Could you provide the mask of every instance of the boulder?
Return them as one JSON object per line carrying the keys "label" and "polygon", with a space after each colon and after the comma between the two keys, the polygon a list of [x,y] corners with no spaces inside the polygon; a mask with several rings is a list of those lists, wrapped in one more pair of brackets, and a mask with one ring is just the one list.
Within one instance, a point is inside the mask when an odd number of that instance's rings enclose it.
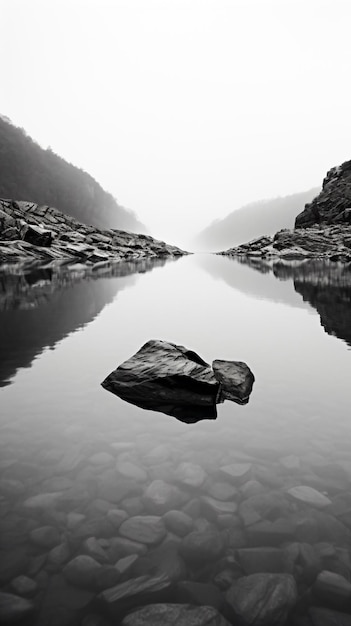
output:
{"label": "boulder", "polygon": [[103,387],[125,400],[142,408],[165,413],[187,423],[192,423],[205,418],[216,418],[216,403],[229,399],[242,404],[247,402],[251,391],[254,378],[252,373],[246,365],[240,362],[214,361],[215,373],[211,368],[199,355],[183,346],[160,340],[150,340],[133,356],[118,367],[101,383]]}
{"label": "boulder", "polygon": [[139,605],[150,603],[154,601],[162,602],[167,596],[170,590],[171,583],[166,576],[151,576],[146,575],[133,578],[108,589],[99,594],[98,598],[103,607],[111,615],[120,619],[122,615]]}
{"label": "boulder", "polygon": [[187,499],[181,491],[177,487],[166,482],[160,479],[152,481],[145,491],[143,497],[143,501],[146,509],[150,514],[162,515],[169,510],[177,508],[186,502]]}
{"label": "boulder", "polygon": [[88,555],[79,555],[67,563],[67,564],[63,569],[63,574],[68,582],[79,587],[89,588],[95,585],[95,576],[97,572],[101,567],[100,563]]}
{"label": "boulder", "polygon": [[332,504],[330,499],[320,492],[309,486],[301,485],[288,489],[287,493],[293,498],[298,501],[316,508],[321,509],[328,507]]}
{"label": "boulder", "polygon": [[222,555],[224,548],[224,541],[220,533],[212,530],[206,530],[202,532],[196,531],[192,532],[185,537],[180,545],[180,552],[185,561],[192,566],[196,567],[218,559]]}
{"label": "boulder", "polygon": [[244,622],[248,626],[279,626],[284,623],[290,610],[294,606],[297,601],[297,590],[294,578],[289,574],[257,573],[238,579],[229,589],[226,594],[227,601],[233,608],[235,612]]}
{"label": "boulder", "polygon": [[254,376],[247,364],[243,362],[237,361],[214,360],[212,364],[213,371],[216,378],[219,382],[221,386],[220,388],[224,398],[240,404],[246,404],[249,400],[249,399],[254,381]]}

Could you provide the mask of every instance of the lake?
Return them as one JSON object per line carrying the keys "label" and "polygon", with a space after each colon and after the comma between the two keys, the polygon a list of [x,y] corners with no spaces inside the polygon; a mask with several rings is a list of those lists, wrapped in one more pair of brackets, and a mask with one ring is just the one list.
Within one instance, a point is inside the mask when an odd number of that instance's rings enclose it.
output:
{"label": "lake", "polygon": [[[27,624],[100,626],[118,624],[134,606],[165,601],[215,606],[231,624],[333,624],[331,615],[338,610],[351,615],[351,430],[350,413],[351,269],[346,265],[318,261],[290,262],[241,261],[214,255],[192,255],[173,261],[146,261],[88,271],[80,266],[58,270],[45,268],[22,272],[15,269],[0,272],[0,549],[0,590],[27,600],[14,608]],[[218,419],[185,424],[170,416],[129,405],[100,386],[105,377],[150,339],[161,339],[187,346],[209,363],[216,359],[246,361],[256,377],[249,403],[243,407],[227,401],[218,406]],[[269,583],[281,589],[280,598],[268,609]],[[253,606],[260,607],[261,622],[252,617]]]}

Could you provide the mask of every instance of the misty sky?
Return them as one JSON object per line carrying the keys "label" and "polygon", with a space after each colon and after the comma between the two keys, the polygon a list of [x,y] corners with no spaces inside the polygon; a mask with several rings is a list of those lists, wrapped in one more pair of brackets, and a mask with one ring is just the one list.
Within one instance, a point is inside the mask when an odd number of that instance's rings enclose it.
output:
{"label": "misty sky", "polygon": [[154,235],[176,243],[242,205],[255,200],[301,191],[320,185],[328,168],[351,158],[350,89],[351,40],[350,35],[351,2],[347,0],[52,0],[0,0],[1,30],[0,44],[1,72],[1,111],[39,142],[90,173],[125,206],[135,210]]}

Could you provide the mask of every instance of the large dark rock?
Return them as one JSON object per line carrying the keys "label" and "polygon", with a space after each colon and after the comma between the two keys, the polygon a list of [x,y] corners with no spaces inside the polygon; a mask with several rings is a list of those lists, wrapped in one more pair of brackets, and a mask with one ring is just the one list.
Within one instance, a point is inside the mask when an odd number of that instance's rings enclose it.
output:
{"label": "large dark rock", "polygon": [[5,624],[10,624],[20,622],[34,611],[34,604],[30,601],[19,596],[10,593],[0,592],[0,623]]}
{"label": "large dark rock", "polygon": [[110,614],[119,618],[124,614],[136,607],[145,604],[150,604],[156,601],[169,601],[169,596],[171,584],[170,580],[165,576],[158,576],[154,577],[146,575],[130,579],[106,590],[99,594],[99,600],[104,609]]}
{"label": "large dark rock", "polygon": [[216,403],[229,399],[241,404],[248,402],[254,378],[252,373],[243,362],[214,361],[214,370],[199,355],[183,346],[159,340],[150,340],[133,356],[118,367],[102,383],[103,387],[125,400],[142,408],[162,412],[189,423],[205,418],[216,418]]}

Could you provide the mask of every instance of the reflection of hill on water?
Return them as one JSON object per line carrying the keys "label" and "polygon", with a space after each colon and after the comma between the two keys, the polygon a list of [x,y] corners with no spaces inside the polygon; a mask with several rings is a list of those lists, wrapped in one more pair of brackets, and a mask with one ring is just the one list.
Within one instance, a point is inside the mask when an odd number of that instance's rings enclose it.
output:
{"label": "reflection of hill on water", "polygon": [[[307,260],[290,262],[282,261],[273,261],[240,257],[228,264],[226,271],[242,266],[253,269],[261,274],[273,276],[280,281],[292,281],[296,293],[302,296],[302,301],[314,308],[320,316],[321,325],[328,334],[335,336],[351,345],[351,266],[336,262],[319,260]],[[253,292],[254,281],[251,281],[244,291]],[[243,288],[241,282],[239,286],[234,282],[237,271],[232,274],[233,287]],[[264,297],[271,299],[272,291],[270,286]],[[261,289],[269,283],[262,280]],[[272,298],[277,301],[282,302],[283,298]],[[288,300],[284,298],[284,303],[289,304]]]}
{"label": "reflection of hill on water", "polygon": [[119,263],[109,267],[101,267],[95,270],[82,266],[66,266],[62,268],[38,268],[28,271],[22,271],[16,268],[0,272],[0,344],[1,348],[0,371],[0,386],[6,385],[20,367],[28,367],[36,356],[46,347],[51,347],[70,333],[92,321],[107,304],[111,302],[119,291],[134,283],[136,274],[146,272],[165,263],[163,259],[149,259],[144,261]]}

